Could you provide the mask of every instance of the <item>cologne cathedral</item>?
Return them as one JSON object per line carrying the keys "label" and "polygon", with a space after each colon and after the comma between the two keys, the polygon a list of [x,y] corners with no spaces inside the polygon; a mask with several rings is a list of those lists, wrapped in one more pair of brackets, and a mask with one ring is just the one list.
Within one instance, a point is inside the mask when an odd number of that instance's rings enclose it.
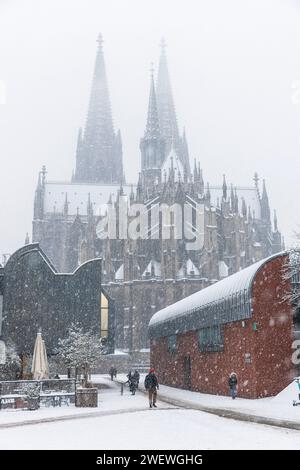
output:
{"label": "cologne cathedral", "polygon": [[[99,35],[96,59],[86,122],[84,130],[79,130],[76,154],[76,167],[70,182],[55,182],[48,179],[45,166],[39,174],[34,203],[33,242],[38,242],[59,272],[73,272],[84,262],[93,258],[102,258],[102,285],[115,301],[116,321],[116,347],[137,357],[147,355],[148,347],[147,331],[149,320],[156,311],[253,263],[283,249],[283,241],[277,225],[276,212],[272,221],[265,181],[260,185],[257,173],[248,187],[228,184],[225,175],[220,175],[219,185],[205,182],[202,169],[196,160],[191,165],[186,134],[179,130],[172,91],[165,48],[162,43],[157,78],[151,72],[148,111],[145,115],[145,131],[140,141],[141,171],[135,184],[126,183],[123,167],[121,132],[114,130],[101,36]],[[160,217],[158,224],[144,229],[143,236],[131,238],[119,236],[121,223],[116,209],[116,237],[103,236],[98,224],[107,216],[107,205],[118,209],[121,203],[126,206],[128,213],[134,205],[144,206],[149,221],[152,209],[163,204],[170,207],[175,204],[190,207],[192,212],[191,222],[181,221],[196,237],[195,212],[201,207],[201,243],[189,250],[186,238],[175,236],[173,218],[169,219],[170,236],[166,238],[162,236],[163,223]]]}

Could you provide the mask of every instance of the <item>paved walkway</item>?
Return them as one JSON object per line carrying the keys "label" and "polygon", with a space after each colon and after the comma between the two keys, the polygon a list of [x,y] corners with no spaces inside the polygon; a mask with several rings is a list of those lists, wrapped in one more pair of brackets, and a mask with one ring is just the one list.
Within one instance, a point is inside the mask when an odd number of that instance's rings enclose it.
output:
{"label": "paved walkway", "polygon": [[[112,381],[103,377],[101,381],[109,386],[104,390],[100,391],[99,398],[102,397],[104,403],[100,403],[97,408],[88,409],[78,408],[71,408],[66,407],[51,409],[54,413],[56,411],[60,413],[52,416],[43,416],[35,417],[35,413],[43,412],[45,408],[35,411],[26,411],[22,416],[26,419],[20,419],[13,421],[14,417],[14,413],[9,412],[11,420],[0,423],[0,429],[11,428],[44,423],[61,422],[72,420],[85,419],[83,418],[103,417],[129,413],[135,413],[148,410],[148,405],[147,400],[135,400],[134,396],[131,403],[126,400],[131,399],[131,395],[129,392],[128,387],[124,387],[124,397],[125,401],[122,408],[120,408],[121,400],[120,382]],[[112,394],[117,398],[116,403],[117,404],[111,403],[113,409],[101,409],[101,405],[105,404],[108,397]],[[177,410],[181,408],[175,407],[174,405],[166,403],[161,403],[159,407],[160,410]],[[20,418],[19,412],[17,417]],[[111,406],[109,404],[105,406]]]}
{"label": "paved walkway", "polygon": [[[181,397],[180,399],[169,395],[166,390],[159,391],[158,410],[196,410],[216,415],[220,417],[272,426],[286,428],[296,430],[300,430],[300,422],[277,418],[269,417],[228,408],[218,406],[218,407],[200,404],[189,400],[185,400]],[[45,423],[64,421],[88,418],[109,416],[121,414],[142,412],[148,409],[146,403],[145,406],[131,406],[127,408],[108,409],[99,411],[94,410],[84,412],[80,409],[81,412],[70,414],[63,414],[54,416],[34,418],[0,423],[0,429]],[[112,382],[107,378],[111,390],[121,386],[122,381],[116,381]],[[139,394],[147,394],[142,385],[136,393]],[[128,392],[127,386],[125,389]]]}
{"label": "paved walkway", "polygon": [[[216,415],[220,417],[261,424],[291,429],[296,430],[300,430],[300,422],[287,419],[266,416],[262,416],[258,414],[244,412],[246,411],[231,409],[220,406],[210,406],[194,402],[191,400],[185,400],[182,398],[176,398],[167,393],[165,388],[162,392],[160,388],[159,393],[159,400],[165,403],[168,403],[178,408],[198,410],[204,412]],[[146,394],[146,392],[141,385],[139,391]],[[118,384],[122,384],[121,380]]]}
{"label": "paved walkway", "polygon": [[241,421],[251,422],[261,424],[273,426],[286,428],[296,430],[300,430],[300,422],[282,419],[256,415],[257,414],[250,414],[240,411],[225,408],[217,407],[219,408],[196,404],[197,403],[192,404],[183,400],[174,399],[164,394],[160,393],[159,396],[161,401],[171,404],[175,406],[187,409],[192,409],[201,411],[217,415],[221,417],[233,419]]}

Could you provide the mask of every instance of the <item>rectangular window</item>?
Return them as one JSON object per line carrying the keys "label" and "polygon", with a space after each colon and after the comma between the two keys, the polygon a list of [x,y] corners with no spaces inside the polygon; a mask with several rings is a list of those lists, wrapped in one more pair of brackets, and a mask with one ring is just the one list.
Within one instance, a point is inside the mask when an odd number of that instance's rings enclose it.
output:
{"label": "rectangular window", "polygon": [[199,330],[199,334],[198,338],[200,351],[205,352],[213,352],[222,351],[224,346],[223,341],[223,336],[220,324],[205,328]]}
{"label": "rectangular window", "polygon": [[177,339],[176,335],[172,335],[168,337],[168,351],[171,352],[176,352],[177,348]]}
{"label": "rectangular window", "polygon": [[102,293],[101,294],[101,327],[100,336],[103,338],[107,338],[108,336],[108,313],[109,309],[108,300],[106,296]]}

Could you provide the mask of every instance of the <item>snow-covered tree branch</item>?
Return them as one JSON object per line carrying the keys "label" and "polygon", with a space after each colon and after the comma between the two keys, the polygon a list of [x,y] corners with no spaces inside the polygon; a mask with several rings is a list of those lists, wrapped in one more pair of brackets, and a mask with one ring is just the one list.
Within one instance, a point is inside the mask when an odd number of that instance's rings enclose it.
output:
{"label": "snow-covered tree branch", "polygon": [[16,380],[19,376],[21,366],[21,362],[20,358],[17,353],[14,344],[8,341],[5,348],[5,360],[4,364],[0,364],[0,380]]}
{"label": "snow-covered tree branch", "polygon": [[97,365],[101,355],[104,353],[103,341],[96,335],[92,331],[84,332],[83,329],[76,324],[72,324],[69,329],[67,338],[59,339],[58,349],[58,353],[61,360],[67,368],[75,368],[75,370],[81,370],[84,377],[84,385],[87,385],[91,369]]}
{"label": "snow-covered tree branch", "polygon": [[292,284],[292,288],[291,292],[285,295],[283,300],[288,300],[296,307],[300,307],[300,233],[295,233],[296,238],[299,243],[294,247],[290,249],[288,258],[284,268],[283,278],[286,280],[290,280],[291,284]]}

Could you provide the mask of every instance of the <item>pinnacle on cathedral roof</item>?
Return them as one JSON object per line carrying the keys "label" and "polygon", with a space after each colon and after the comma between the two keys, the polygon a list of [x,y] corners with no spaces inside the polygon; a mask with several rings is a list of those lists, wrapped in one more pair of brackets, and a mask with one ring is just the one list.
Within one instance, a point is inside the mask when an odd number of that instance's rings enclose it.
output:
{"label": "pinnacle on cathedral roof", "polygon": [[227,186],[225,174],[223,176],[223,187],[222,185],[223,191],[223,199],[226,200],[227,198]]}
{"label": "pinnacle on cathedral roof", "polygon": [[277,232],[278,230],[278,224],[276,210],[274,210],[274,231]]}
{"label": "pinnacle on cathedral roof", "polygon": [[145,133],[145,137],[155,137],[160,138],[160,130],[158,114],[155,88],[153,70],[153,63],[150,70],[151,73],[150,78],[150,89],[149,98],[148,111],[146,127]]}
{"label": "pinnacle on cathedral roof", "polygon": [[99,33],[97,40],[98,46],[98,47],[102,49],[103,41],[104,43],[102,33]]}

